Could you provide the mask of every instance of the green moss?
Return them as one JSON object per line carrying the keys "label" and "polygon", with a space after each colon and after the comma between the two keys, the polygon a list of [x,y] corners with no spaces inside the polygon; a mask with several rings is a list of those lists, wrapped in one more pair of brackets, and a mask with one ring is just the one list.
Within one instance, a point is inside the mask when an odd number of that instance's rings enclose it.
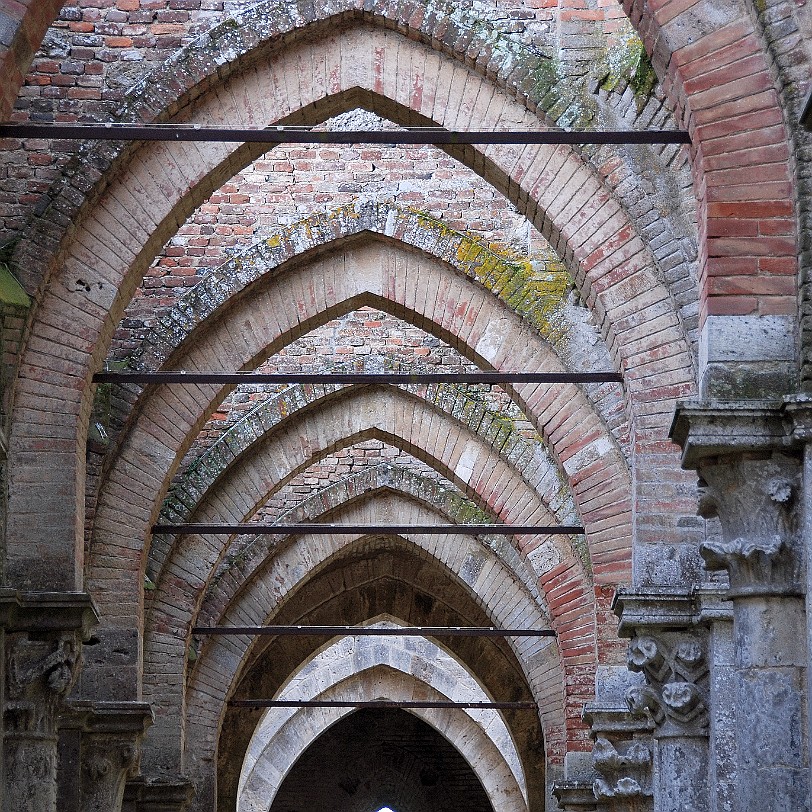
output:
{"label": "green moss", "polygon": [[456,259],[468,275],[482,284],[533,325],[548,340],[559,334],[554,317],[572,280],[564,265],[552,255],[532,260],[509,246],[498,243],[482,244],[451,228],[440,220],[421,210],[410,209],[422,227],[456,243]]}
{"label": "green moss", "polygon": [[590,555],[587,541],[585,536],[574,536],[570,537],[571,548],[580,560],[586,573],[590,576],[592,575],[592,568]]}
{"label": "green moss", "polygon": [[14,276],[8,266],[5,262],[0,262],[0,302],[4,305],[13,307],[26,309],[30,307],[31,301],[23,288]]}
{"label": "green moss", "polygon": [[641,40],[635,33],[630,32],[625,36],[621,37],[608,51],[606,59],[606,74],[601,82],[601,88],[607,91],[614,91],[621,83],[628,83],[640,103],[646,101],[657,82],[657,77],[652,65]]}
{"label": "green moss", "polygon": [[561,84],[561,65],[559,60],[552,58],[540,57],[529,71],[532,79],[534,93],[537,99],[542,100],[552,92],[557,92]]}

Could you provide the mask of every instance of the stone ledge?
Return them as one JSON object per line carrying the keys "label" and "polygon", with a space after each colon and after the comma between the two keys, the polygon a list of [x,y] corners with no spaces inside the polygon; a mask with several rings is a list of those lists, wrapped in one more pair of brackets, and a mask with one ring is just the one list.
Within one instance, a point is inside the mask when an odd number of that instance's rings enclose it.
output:
{"label": "stone ledge", "polygon": [[57,632],[81,630],[83,639],[90,637],[90,629],[99,623],[99,616],[90,594],[79,592],[23,592],[9,588],[1,588],[0,593],[0,625],[7,633],[26,632]]}
{"label": "stone ledge", "polygon": [[576,809],[591,810],[597,810],[598,802],[594,794],[591,782],[572,780],[566,780],[553,783],[552,793],[564,809],[572,810]]}
{"label": "stone ledge", "polygon": [[693,589],[689,591],[665,588],[640,592],[617,590],[611,608],[620,619],[618,633],[620,637],[632,638],[640,631],[648,634],[654,629],[667,629],[672,630],[685,629],[715,620],[732,620],[732,611],[723,591]]}
{"label": "stone ledge", "polygon": [[586,724],[590,726],[590,735],[593,740],[600,734],[620,734],[651,733],[655,727],[653,720],[647,717],[637,716],[632,715],[627,705],[619,706],[601,706],[593,703],[589,703],[584,706],[582,718]]}
{"label": "stone ledge", "polygon": [[154,720],[153,712],[149,703],[139,702],[116,702],[85,700],[67,702],[67,707],[60,720],[60,727],[78,728],[91,733],[110,733],[114,734],[129,733],[137,734],[144,733]]}
{"label": "stone ledge", "polygon": [[122,812],[184,812],[191,802],[194,792],[191,782],[182,778],[161,780],[155,779],[149,779],[142,776],[126,783]]}
{"label": "stone ledge", "polygon": [[705,458],[751,452],[768,452],[773,450],[788,449],[793,445],[781,401],[706,401],[693,400],[678,402],[668,437],[682,448],[681,466],[686,469],[694,469]]}
{"label": "stone ledge", "polygon": [[720,456],[724,457],[751,452],[791,451],[812,440],[812,396],[800,393],[787,396],[780,400],[740,401],[690,400],[677,402],[669,436],[682,450],[682,468],[694,469],[706,459]]}

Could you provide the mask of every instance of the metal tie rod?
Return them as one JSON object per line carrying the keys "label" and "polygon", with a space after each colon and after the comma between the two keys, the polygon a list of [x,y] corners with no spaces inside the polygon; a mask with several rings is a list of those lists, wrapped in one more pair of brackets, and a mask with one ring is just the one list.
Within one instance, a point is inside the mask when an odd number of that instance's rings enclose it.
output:
{"label": "metal tie rod", "polygon": [[585,533],[584,526],[566,525],[545,526],[531,525],[480,524],[398,525],[303,524],[261,524],[243,523],[221,524],[186,523],[182,524],[155,524],[152,528],[152,534],[190,535],[194,534],[215,535],[219,534],[262,535],[284,535],[307,534],[321,535],[342,534],[405,534],[414,533],[436,535],[452,534],[475,535],[580,535]]}
{"label": "metal tie rod", "polygon": [[180,384],[284,384],[288,383],[309,384],[362,384],[366,383],[417,384],[447,383],[458,384],[543,383],[586,383],[623,382],[623,375],[613,372],[569,373],[474,372],[446,373],[256,373],[252,372],[224,373],[199,373],[176,371],[161,372],[99,372],[92,377],[95,383]]}
{"label": "metal tie rod", "polygon": [[344,634],[351,636],[385,636],[484,637],[492,638],[511,637],[556,637],[555,631],[548,629],[505,629],[490,627],[433,627],[425,626],[388,628],[384,627],[330,626],[280,625],[278,626],[198,626],[192,628],[192,634],[209,635],[325,636]]}
{"label": "metal tie rod", "polygon": [[21,124],[0,124],[0,138],[137,141],[193,141],[279,144],[284,143],[346,144],[369,143],[400,144],[691,144],[689,132],[680,130],[530,131],[453,131],[432,127],[403,128],[394,130],[358,130],[336,131],[314,130],[307,127],[272,126],[266,129],[167,124],[140,125],[127,123]]}
{"label": "metal tie rod", "polygon": [[527,701],[509,702],[464,702],[442,701],[406,701],[384,700],[352,701],[304,700],[229,700],[228,705],[232,707],[251,708],[301,708],[305,707],[320,708],[386,708],[409,709],[443,709],[448,708],[471,709],[537,710],[536,703]]}

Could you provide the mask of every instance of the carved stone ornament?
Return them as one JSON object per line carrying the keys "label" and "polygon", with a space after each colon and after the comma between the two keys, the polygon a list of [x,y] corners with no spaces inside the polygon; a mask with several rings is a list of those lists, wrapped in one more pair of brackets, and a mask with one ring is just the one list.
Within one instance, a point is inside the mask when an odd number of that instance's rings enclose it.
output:
{"label": "carved stone ornament", "polygon": [[644,673],[648,686],[631,688],[625,696],[630,712],[649,718],[657,726],[659,735],[668,734],[705,735],[708,725],[706,696],[709,671],[703,647],[697,637],[679,632],[664,632],[657,636],[637,636],[629,643],[628,666],[630,670]]}
{"label": "carved stone ornament", "polygon": [[651,780],[652,752],[650,746],[644,742],[634,741],[614,744],[604,737],[598,737],[595,742],[592,755],[593,763],[597,776],[593,784],[594,795],[599,800],[607,800],[619,798],[648,797],[653,794]]}
{"label": "carved stone ornament", "polygon": [[745,457],[701,466],[699,514],[706,518],[719,517],[724,539],[700,544],[700,552],[710,570],[727,570],[730,578],[730,596],[782,594],[800,594],[802,557],[799,553],[797,518],[794,502],[799,489],[800,468],[797,460],[784,454],[774,454],[763,459]]}
{"label": "carved stone ornament", "polygon": [[78,673],[77,665],[79,644],[75,634],[63,633],[56,639],[39,640],[30,638],[27,634],[8,635],[6,641],[7,669],[7,697],[4,716],[7,731],[53,735],[55,731],[55,721],[56,709],[73,685]]}
{"label": "carved stone ornament", "polygon": [[101,812],[117,808],[123,794],[125,782],[139,774],[139,747],[132,735],[123,737],[107,735],[89,736],[82,744],[82,792],[83,808],[90,812]]}

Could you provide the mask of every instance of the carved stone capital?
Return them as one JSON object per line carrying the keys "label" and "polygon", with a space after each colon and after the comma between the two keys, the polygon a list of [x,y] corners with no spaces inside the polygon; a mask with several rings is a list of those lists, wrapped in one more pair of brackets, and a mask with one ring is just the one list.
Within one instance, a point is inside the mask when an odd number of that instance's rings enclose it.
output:
{"label": "carved stone capital", "polygon": [[801,487],[801,466],[796,458],[779,452],[761,456],[746,455],[732,459],[707,460],[698,468],[701,477],[699,511],[704,518],[719,517],[724,540],[703,543],[699,549],[709,569],[727,569],[730,580],[730,597],[757,594],[802,594],[803,558],[800,547],[797,500]]}
{"label": "carved stone capital", "polygon": [[802,593],[804,557],[799,532],[797,502],[801,487],[800,447],[812,437],[812,414],[808,402],[753,403],[679,404],[672,428],[672,437],[683,449],[683,467],[696,469],[700,478],[699,515],[705,518],[719,518],[723,539],[706,542],[699,547],[708,569],[728,571],[731,587],[729,596],[764,595],[796,595]]}
{"label": "carved stone capital", "polygon": [[77,676],[80,647],[97,617],[89,596],[82,593],[23,593],[3,588],[0,592],[0,619],[5,631],[5,687],[3,756],[5,764],[4,809],[20,812],[52,812],[56,809],[57,733],[58,714]]}
{"label": "carved stone capital", "polygon": [[64,632],[52,639],[33,639],[24,632],[6,636],[6,669],[7,681],[4,714],[5,730],[7,735],[18,733],[52,736],[56,733],[56,714],[58,708],[72,686],[78,674],[78,652],[79,644],[74,633]]}
{"label": "carved stone capital", "polygon": [[597,776],[593,784],[593,793],[598,800],[607,800],[649,797],[653,796],[651,781],[651,770],[653,758],[652,748],[649,743],[635,740],[621,744],[611,742],[603,737],[597,737],[593,749],[593,763]]}
{"label": "carved stone capital", "polygon": [[143,735],[154,719],[149,704],[133,702],[100,702],[78,701],[70,704],[70,710],[62,717],[62,726],[81,730],[81,807],[88,812],[102,812],[120,807],[126,781],[135,778],[139,773],[140,743]]}
{"label": "carved stone capital", "polygon": [[631,638],[627,662],[630,670],[644,675],[647,684],[630,688],[625,695],[630,713],[648,720],[655,728],[657,737],[682,735],[707,736],[709,667],[707,660],[707,625],[713,620],[730,620],[730,608],[722,605],[720,593],[713,591],[696,591],[657,590],[638,594],[620,591],[615,599],[614,610],[621,617],[620,634]]}
{"label": "carved stone capital", "polygon": [[22,593],[4,588],[0,593],[0,618],[5,628],[6,702],[3,710],[6,735],[22,734],[51,737],[55,735],[57,711],[78,677],[80,647],[97,618],[90,596],[80,593]]}
{"label": "carved stone capital", "polygon": [[650,718],[632,714],[627,706],[606,706],[590,703],[584,707],[583,719],[590,727],[590,734],[594,742],[592,754],[592,764],[595,774],[592,786],[595,798],[603,803],[607,810],[621,809],[650,810],[653,797],[652,770],[654,747],[652,736],[654,724]]}
{"label": "carved stone capital", "polygon": [[629,670],[645,673],[647,688],[630,688],[626,698],[630,711],[651,719],[657,726],[659,735],[670,734],[703,735],[707,733],[708,720],[707,709],[708,669],[703,642],[697,633],[677,632],[661,632],[656,635],[636,636],[630,643],[628,657]]}

